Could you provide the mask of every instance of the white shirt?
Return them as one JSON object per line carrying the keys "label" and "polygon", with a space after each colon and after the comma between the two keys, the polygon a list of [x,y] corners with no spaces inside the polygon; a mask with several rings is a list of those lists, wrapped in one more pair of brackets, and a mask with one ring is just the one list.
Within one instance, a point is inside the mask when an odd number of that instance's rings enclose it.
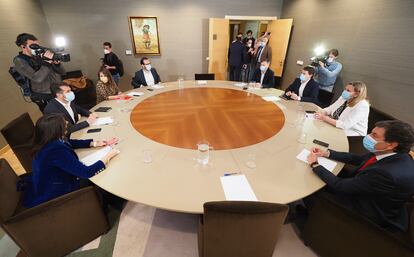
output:
{"label": "white shirt", "polygon": [[[368,125],[368,119],[370,107],[368,102],[366,100],[362,100],[354,106],[352,107],[347,106],[341,114],[336,122],[336,127],[344,130],[347,136],[363,136],[367,135]],[[329,115],[333,114],[345,101],[342,97],[339,97],[338,100],[328,107],[323,110]]]}
{"label": "white shirt", "polygon": [[397,153],[393,152],[391,153],[385,154],[381,154],[376,156],[377,161],[378,161],[385,158],[396,154]]}
{"label": "white shirt", "polygon": [[57,101],[64,106],[64,107],[71,117],[74,123],[76,123],[74,116],[74,114],[73,110],[70,105],[70,102],[66,103],[64,103],[58,99],[56,98]]}
{"label": "white shirt", "polygon": [[267,70],[263,72],[261,72],[260,84],[262,85],[263,84],[263,80],[266,72]]}
{"label": "white shirt", "polygon": [[299,89],[299,95],[297,96],[302,97],[303,96],[303,92],[306,86],[309,81],[308,79],[307,81],[306,81],[302,83],[301,84],[300,88]]}
{"label": "white shirt", "polygon": [[148,86],[151,86],[155,84],[155,81],[151,71],[147,71],[146,69],[143,69],[143,73],[144,73],[145,80]]}

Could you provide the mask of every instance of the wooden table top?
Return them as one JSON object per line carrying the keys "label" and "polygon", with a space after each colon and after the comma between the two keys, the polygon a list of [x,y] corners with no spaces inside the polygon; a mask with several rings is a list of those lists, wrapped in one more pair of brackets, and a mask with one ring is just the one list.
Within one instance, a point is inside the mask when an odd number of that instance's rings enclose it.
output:
{"label": "wooden table top", "polygon": [[278,106],[271,102],[264,101],[260,96],[243,91],[224,88],[210,88],[202,87],[169,91],[158,94],[146,99],[138,104],[132,112],[131,117],[132,126],[143,135],[157,142],[171,146],[190,149],[197,149],[197,143],[204,139],[216,150],[232,149],[247,146],[261,142],[275,135],[284,126],[284,115]]}
{"label": "wooden table top", "polygon": [[[318,190],[325,185],[311,170],[308,164],[298,160],[296,157],[304,148],[309,149],[317,145],[311,142],[316,139],[329,143],[329,148],[339,151],[349,151],[347,138],[342,130],[320,121],[307,119],[298,125],[296,121],[299,114],[306,110],[317,110],[314,104],[283,100],[265,103],[259,98],[263,96],[278,96],[283,92],[275,89],[251,89],[244,91],[233,82],[225,81],[208,81],[207,85],[198,85],[193,81],[184,81],[184,89],[179,89],[176,82],[163,82],[164,88],[151,91],[142,88],[131,90],[145,94],[127,101],[121,100],[104,101],[95,107],[108,106],[113,109],[106,113],[97,113],[101,117],[112,116],[116,122],[111,125],[103,125],[100,133],[86,134],[87,128],[73,133],[72,138],[103,140],[117,136],[121,141],[116,147],[122,152],[108,163],[106,170],[91,178],[92,182],[105,190],[128,200],[172,211],[192,213],[202,213],[204,202],[226,200],[220,180],[224,173],[239,172],[245,175],[256,196],[259,201],[279,203],[288,203],[302,198]],[[257,143],[241,147],[222,150],[215,149],[210,152],[208,165],[197,164],[198,151],[193,149],[194,142],[186,143],[189,148],[176,147],[155,141],[135,129],[131,122],[140,120],[139,114],[134,118],[139,109],[154,100],[160,99],[171,94],[180,94],[185,95],[195,89],[195,92],[228,92],[242,96],[239,108],[245,109],[245,99],[251,99],[266,109],[273,105],[273,110],[271,120],[284,117],[283,127],[272,136]],[[224,131],[229,128],[227,124],[215,122],[213,116],[205,119]],[[157,129],[156,122],[165,123],[159,116],[154,116],[150,123],[153,129]],[[97,149],[81,149],[76,150],[80,158]],[[336,174],[343,168],[343,163],[338,163],[332,173]],[[178,132],[177,136],[184,141],[190,135]],[[299,143],[298,139],[304,132],[307,136],[304,143]],[[252,158],[257,166],[251,169],[247,164]],[[198,126],[189,122],[190,129],[186,128],[189,132]],[[147,106],[148,109],[167,108],[160,106]],[[148,152],[152,159],[150,163],[145,162]],[[237,111],[238,107],[234,107],[236,113],[243,114]],[[250,116],[245,120],[255,119]],[[162,101],[168,102],[169,97]],[[234,139],[225,141],[234,142]],[[152,116],[148,113],[147,118]]]}

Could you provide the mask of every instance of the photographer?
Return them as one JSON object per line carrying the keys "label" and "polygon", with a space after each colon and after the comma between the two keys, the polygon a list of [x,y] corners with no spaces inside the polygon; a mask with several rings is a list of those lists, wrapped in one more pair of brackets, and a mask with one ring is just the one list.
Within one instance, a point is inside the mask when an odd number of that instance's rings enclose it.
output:
{"label": "photographer", "polygon": [[27,33],[23,33],[18,35],[15,42],[17,46],[21,48],[21,52],[13,59],[14,69],[29,80],[31,93],[30,97],[33,102],[37,104],[42,113],[48,101],[54,98],[53,97],[50,91],[50,87],[53,83],[61,81],[61,75],[65,75],[65,70],[59,61],[53,61],[54,52],[46,51],[42,55],[37,55],[35,50],[29,47],[33,44],[38,44],[38,39],[33,35]]}
{"label": "photographer", "polygon": [[331,92],[333,91],[334,85],[338,76],[342,69],[342,64],[336,61],[338,54],[339,54],[337,49],[331,49],[329,52],[328,57],[325,62],[319,61],[317,67],[316,66],[317,72],[317,77],[314,79],[320,84],[320,88],[326,91]]}

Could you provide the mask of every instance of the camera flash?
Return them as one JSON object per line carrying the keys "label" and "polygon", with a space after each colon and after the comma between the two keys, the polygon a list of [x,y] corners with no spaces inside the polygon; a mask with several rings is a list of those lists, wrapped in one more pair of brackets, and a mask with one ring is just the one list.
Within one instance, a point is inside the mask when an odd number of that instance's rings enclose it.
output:
{"label": "camera flash", "polygon": [[319,56],[324,54],[325,50],[324,46],[320,45],[321,46],[317,46],[314,50],[314,52],[316,56]]}
{"label": "camera flash", "polygon": [[55,40],[55,45],[58,47],[64,47],[66,44],[66,39],[64,37],[60,36],[58,37],[56,37]]}

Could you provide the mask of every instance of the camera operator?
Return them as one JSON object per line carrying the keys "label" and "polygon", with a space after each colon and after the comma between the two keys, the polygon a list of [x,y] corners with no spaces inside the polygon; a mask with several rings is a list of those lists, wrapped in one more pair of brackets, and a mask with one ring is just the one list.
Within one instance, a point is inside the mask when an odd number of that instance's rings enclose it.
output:
{"label": "camera operator", "polygon": [[53,99],[50,89],[50,86],[54,83],[61,81],[61,75],[65,74],[64,66],[58,61],[53,61],[54,52],[46,51],[43,54],[37,55],[35,50],[29,47],[33,44],[38,44],[38,39],[33,35],[27,33],[23,33],[18,35],[15,42],[17,46],[21,48],[21,52],[13,59],[14,69],[29,80],[31,93],[30,97],[33,102],[37,104],[42,113],[49,100]]}
{"label": "camera operator", "polygon": [[342,69],[342,64],[336,61],[337,58],[339,53],[337,49],[331,49],[329,52],[327,60],[326,58],[326,63],[321,61],[318,62],[319,65],[316,67],[317,71],[317,76],[315,80],[320,84],[320,88],[329,92],[332,92],[337,78]]}

